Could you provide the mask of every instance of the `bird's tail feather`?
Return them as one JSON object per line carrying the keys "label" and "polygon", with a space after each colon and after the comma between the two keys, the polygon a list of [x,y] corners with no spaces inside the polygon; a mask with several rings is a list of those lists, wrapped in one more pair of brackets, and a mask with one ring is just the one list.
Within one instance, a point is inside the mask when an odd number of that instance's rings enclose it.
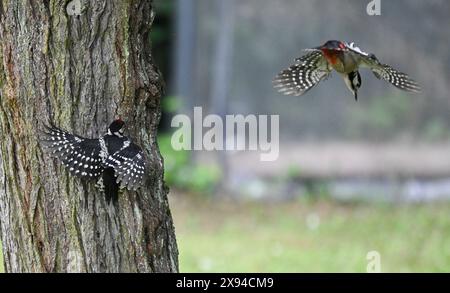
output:
{"label": "bird's tail feather", "polygon": [[110,168],[107,168],[103,173],[102,180],[103,178],[103,188],[107,202],[110,203],[112,199],[114,204],[118,202],[119,185],[116,181],[115,175],[114,173],[114,169]]}

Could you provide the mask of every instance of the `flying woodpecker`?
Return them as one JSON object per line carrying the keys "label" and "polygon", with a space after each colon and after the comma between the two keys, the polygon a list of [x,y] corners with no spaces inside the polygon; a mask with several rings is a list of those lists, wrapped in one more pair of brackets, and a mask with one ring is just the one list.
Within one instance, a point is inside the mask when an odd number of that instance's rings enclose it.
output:
{"label": "flying woodpecker", "polygon": [[324,45],[310,49],[306,49],[307,54],[297,59],[294,65],[287,69],[280,72],[274,80],[274,87],[281,93],[287,95],[301,96],[307,92],[321,81],[327,79],[330,75],[333,69],[341,75],[350,91],[352,92],[356,100],[358,100],[358,90],[361,86],[362,82],[359,70],[362,66],[370,69],[378,79],[382,79],[402,90],[416,93],[421,91],[419,84],[404,73],[400,72],[388,65],[381,63],[374,54],[365,53],[353,43],[332,40],[326,42]]}

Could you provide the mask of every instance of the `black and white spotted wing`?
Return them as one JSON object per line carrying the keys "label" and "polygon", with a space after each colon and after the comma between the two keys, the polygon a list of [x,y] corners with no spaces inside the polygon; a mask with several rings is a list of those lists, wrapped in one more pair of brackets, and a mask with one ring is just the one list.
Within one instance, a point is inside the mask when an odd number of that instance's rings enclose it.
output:
{"label": "black and white spotted wing", "polygon": [[105,164],[106,166],[115,169],[115,175],[117,178],[117,183],[120,183],[120,188],[126,188],[130,190],[137,190],[143,183],[144,178],[146,171],[146,162],[144,152],[137,145],[130,142],[129,145],[114,153],[109,155],[106,159]]}
{"label": "black and white spotted wing", "polygon": [[296,59],[296,64],[287,69],[280,72],[273,82],[275,88],[282,94],[287,95],[301,96],[311,89],[321,81],[327,78],[331,74],[331,69],[320,51],[316,50],[313,50],[300,58]]}
{"label": "black and white spotted wing", "polygon": [[397,70],[386,64],[381,64],[374,54],[369,54],[363,51],[352,43],[351,44],[347,44],[347,48],[353,52],[354,54],[358,54],[361,58],[361,65],[365,66],[371,69],[374,74],[378,79],[382,79],[390,83],[396,87],[404,91],[416,93],[421,92],[421,87],[416,81],[412,79],[406,74]]}
{"label": "black and white spotted wing", "polygon": [[102,161],[100,155],[101,148],[98,139],[89,139],[74,135],[60,129],[54,126],[49,127],[45,125],[45,131],[43,131],[43,137],[41,140],[42,144],[52,157],[58,158],[62,163],[73,175],[88,179],[96,179],[102,174],[103,170]]}
{"label": "black and white spotted wing", "polygon": [[415,80],[411,79],[408,75],[402,72],[398,71],[390,66],[385,64],[379,64],[379,65],[371,68],[372,71],[377,78],[382,79],[390,83],[396,87],[402,90],[409,92],[417,93],[421,92],[421,88],[419,84]]}

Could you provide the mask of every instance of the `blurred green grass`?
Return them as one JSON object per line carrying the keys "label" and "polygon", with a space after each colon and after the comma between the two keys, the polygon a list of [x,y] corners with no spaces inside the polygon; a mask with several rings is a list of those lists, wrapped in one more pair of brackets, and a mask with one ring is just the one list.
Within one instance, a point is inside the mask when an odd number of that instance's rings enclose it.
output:
{"label": "blurred green grass", "polygon": [[356,204],[348,205],[326,202],[311,203],[303,202],[285,204],[267,203],[251,203],[243,204],[208,202],[202,200],[190,201],[179,196],[171,199],[172,213],[174,218],[180,255],[180,272],[366,272],[368,251],[378,251],[381,255],[381,272],[446,272],[450,270],[450,228],[450,204],[397,206]]}
{"label": "blurred green grass", "polygon": [[[171,195],[170,199],[180,253],[179,258],[181,272],[366,272],[366,256],[369,251],[378,251],[381,255],[382,272],[450,272],[450,203],[445,203],[430,205],[397,205],[341,204],[330,201],[311,202],[303,201],[288,203],[250,203],[220,202],[202,198],[193,199],[190,195]],[[3,261],[0,253],[0,271],[3,271]]]}

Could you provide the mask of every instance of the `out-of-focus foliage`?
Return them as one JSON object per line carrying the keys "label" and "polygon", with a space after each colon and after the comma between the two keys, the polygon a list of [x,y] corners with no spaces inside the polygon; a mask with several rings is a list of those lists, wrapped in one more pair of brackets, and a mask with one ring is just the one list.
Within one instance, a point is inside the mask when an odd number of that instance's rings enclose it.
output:
{"label": "out-of-focus foliage", "polygon": [[154,2],[155,9],[157,12],[157,17],[151,31],[151,37],[153,44],[158,45],[171,39],[171,35],[170,33],[172,24],[159,21],[161,19],[167,18],[172,19],[174,18],[175,5],[174,1],[170,0],[159,0]]}
{"label": "out-of-focus foliage", "polygon": [[245,204],[188,199],[177,196],[170,201],[177,230],[177,238],[180,254],[180,272],[356,272],[365,273],[368,263],[366,257],[369,251],[378,251],[381,256],[381,272],[447,272],[450,265],[450,236],[448,232],[450,228],[450,205],[444,204],[427,206],[417,205],[400,206],[349,204],[344,205],[330,201],[275,203],[250,202]]}
{"label": "out-of-focus foliage", "polygon": [[[165,162],[165,179],[168,185],[175,188],[202,194],[211,194],[220,182],[222,177],[222,174],[219,167],[215,165],[208,165],[192,162],[190,158],[192,154],[190,151],[176,151],[172,148],[171,141],[171,132],[159,134],[158,142],[160,150]],[[167,116],[175,115],[181,106],[181,100],[175,96],[166,96],[162,102],[162,109]]]}
{"label": "out-of-focus foliage", "polygon": [[175,1],[171,0],[159,0],[154,2],[156,17],[152,26],[150,37],[152,44],[152,52],[155,62],[166,77],[170,77],[170,70],[172,51],[173,35],[175,11]]}
{"label": "out-of-focus foliage", "polygon": [[217,166],[190,162],[190,152],[186,151],[175,151],[171,145],[171,135],[159,135],[158,141],[160,150],[165,162],[165,182],[171,187],[184,190],[208,195],[212,194],[222,178],[222,174],[220,170]]}
{"label": "out-of-focus foliage", "polygon": [[[172,78],[173,58],[174,52],[173,47],[175,40],[174,26],[176,13],[175,8],[176,1],[170,0],[155,0],[154,3],[156,13],[156,17],[152,26],[152,29],[150,37],[152,44],[152,54],[155,62],[162,73],[166,84],[166,93],[170,92],[171,76]],[[178,109],[174,102],[177,98],[170,96],[164,96],[161,98],[162,102],[162,115],[159,128],[159,132],[166,132],[170,131],[170,121]]]}
{"label": "out-of-focus foliage", "polygon": [[161,106],[163,111],[169,113],[175,114],[176,112],[180,110],[182,103],[182,102],[178,97],[174,96],[167,96],[162,100],[162,104]]}

